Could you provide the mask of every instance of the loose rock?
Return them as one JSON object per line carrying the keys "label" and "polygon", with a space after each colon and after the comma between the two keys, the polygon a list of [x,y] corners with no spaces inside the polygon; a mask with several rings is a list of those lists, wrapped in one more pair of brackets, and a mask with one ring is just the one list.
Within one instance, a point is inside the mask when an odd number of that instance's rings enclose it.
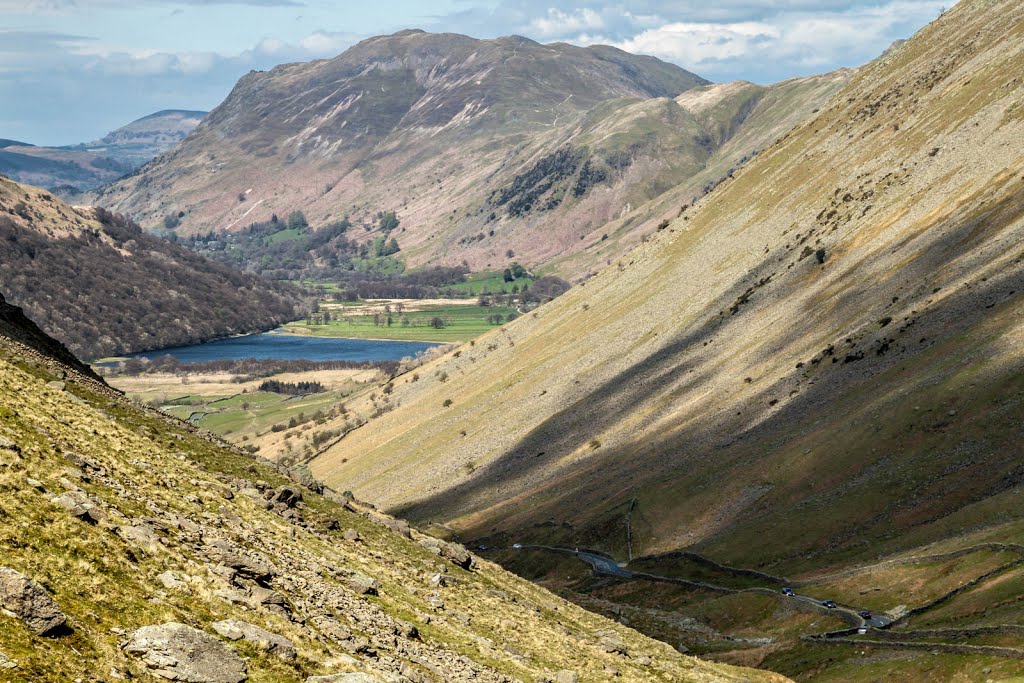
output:
{"label": "loose rock", "polygon": [[50,498],[51,502],[63,508],[76,517],[90,524],[97,524],[105,520],[106,516],[102,509],[83,491],[73,490]]}
{"label": "loose rock", "polygon": [[287,476],[295,482],[318,494],[323,493],[324,487],[322,483],[315,479],[308,465],[304,464],[300,464],[290,468],[287,472]]}
{"label": "loose rock", "polygon": [[28,577],[10,568],[0,567],[0,607],[23,621],[38,636],[53,635],[66,624],[66,617],[46,590]]}
{"label": "loose rock", "polygon": [[172,622],[164,624],[142,627],[133,633],[124,648],[126,652],[140,658],[153,674],[169,680],[191,683],[241,683],[247,679],[246,664],[237,654],[218,639],[207,633],[180,623]]}
{"label": "loose rock", "polygon": [[254,643],[263,650],[270,652],[285,660],[292,660],[296,658],[296,653],[293,643],[288,639],[282,636],[266,630],[247,622],[235,620],[224,620],[212,624],[213,629],[222,636],[231,640],[238,640],[242,639]]}

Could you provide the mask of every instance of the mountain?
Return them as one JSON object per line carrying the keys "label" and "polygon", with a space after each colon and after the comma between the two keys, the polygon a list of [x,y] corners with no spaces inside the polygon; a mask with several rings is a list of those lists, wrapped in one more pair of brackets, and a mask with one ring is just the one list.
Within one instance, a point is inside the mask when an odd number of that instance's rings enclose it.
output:
{"label": "mountain", "polygon": [[320,485],[303,470],[285,471],[211,441],[176,420],[134,404],[66,362],[65,351],[0,299],[0,480],[5,490],[0,526],[8,551],[0,561],[0,666],[5,681],[62,681],[88,677],[110,680],[174,680],[207,683],[274,681],[278,683],[590,680],[729,682],[782,682],[784,677],[689,658],[620,624],[588,612],[469,553],[462,546],[440,541]]}
{"label": "mountain", "polygon": [[[986,543],[1020,544],[1024,539],[1021,462],[1024,294],[1024,153],[1023,6],[1012,1],[965,0],[884,57],[867,66],[826,106],[761,153],[642,244],[581,285],[538,310],[393,381],[390,394],[376,397],[375,417],[346,435],[311,463],[314,473],[421,524],[434,524],[465,537],[604,550],[619,560],[687,549],[728,565],[804,579],[930,552],[959,552]],[[1007,574],[986,584],[980,563],[961,580],[981,592],[950,601],[933,628],[1020,623],[1020,568],[1011,562]],[[877,589],[895,613],[942,596],[903,576],[845,587],[855,601]],[[925,663],[905,664],[911,680],[926,680]],[[936,579],[921,568],[920,582]]]}
{"label": "mountain", "polygon": [[206,116],[204,111],[164,110],[139,119],[108,134],[98,141],[63,147],[46,147],[10,140],[0,140],[0,173],[20,182],[56,189],[61,197],[77,199],[78,193],[115,180],[139,167],[180,142]]}
{"label": "mountain", "polygon": [[197,127],[208,112],[187,110],[162,110],[136,120],[109,133],[98,140],[71,147],[71,149],[81,149],[121,161],[135,168],[139,167],[173,147],[182,141]]}
{"label": "mountain", "polygon": [[90,207],[70,207],[48,192],[0,178],[0,289],[12,304],[23,307],[42,329],[68,346],[77,355],[90,359],[122,353],[162,348],[268,329],[294,318],[302,301],[298,289],[260,279],[204,258],[187,249],[147,233],[123,217]]}
{"label": "mountain", "polygon": [[[513,256],[534,269],[602,242],[605,224],[712,166],[720,174],[773,141],[787,126],[772,125],[768,118],[811,111],[849,78],[849,73],[770,88],[750,86],[730,105],[696,113],[674,99],[708,82],[671,64],[602,46],[542,45],[518,36],[482,41],[458,35],[407,31],[364,41],[336,58],[248,74],[180,147],[91,198],[95,203],[132,215],[147,229],[163,229],[165,216],[185,213],[176,229],[182,235],[238,230],[300,209],[315,229],[346,219],[367,229],[360,239],[370,242],[381,234],[376,218],[379,212],[396,211],[401,224],[395,232],[407,266],[468,264],[475,269],[505,267]],[[594,248],[582,262],[566,261],[559,274],[576,278],[594,267],[600,257]],[[799,91],[807,106],[771,107],[771,101]],[[608,241],[603,251],[624,249],[641,238],[634,233],[633,242]]]}

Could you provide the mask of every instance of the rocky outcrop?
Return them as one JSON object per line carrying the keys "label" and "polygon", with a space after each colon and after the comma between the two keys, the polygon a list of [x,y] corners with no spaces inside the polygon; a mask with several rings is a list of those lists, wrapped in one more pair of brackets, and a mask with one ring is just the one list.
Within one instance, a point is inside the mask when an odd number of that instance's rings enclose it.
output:
{"label": "rocky outcrop", "polygon": [[145,626],[133,632],[123,650],[141,659],[153,674],[164,679],[189,683],[241,683],[247,679],[247,667],[241,657],[218,639],[205,632],[180,623],[172,622],[160,625]]}
{"label": "rocky outcrop", "polygon": [[235,571],[240,576],[263,584],[278,572],[265,558],[254,556],[241,550],[227,540],[219,539],[214,539],[206,547],[206,553],[212,559]]}
{"label": "rocky outcrop", "polygon": [[66,623],[66,617],[46,590],[30,578],[10,568],[0,567],[0,608],[20,619],[38,636],[55,635]]}
{"label": "rocky outcrop", "polygon": [[474,558],[461,544],[448,542],[438,539],[429,537],[421,540],[420,545],[436,553],[440,556],[450,561],[457,566],[467,569],[471,569],[474,564]]}
{"label": "rocky outcrop", "polygon": [[47,335],[31,320],[26,316],[21,308],[8,303],[0,292],[0,336],[8,338],[25,345],[43,355],[73,368],[82,374],[93,379],[100,380],[90,367],[80,362],[63,344]]}
{"label": "rocky outcrop", "polygon": [[234,620],[224,620],[212,624],[212,628],[220,635],[232,641],[243,640],[254,643],[263,650],[270,652],[285,660],[292,660],[296,658],[296,653],[293,643],[286,638],[244,621]]}

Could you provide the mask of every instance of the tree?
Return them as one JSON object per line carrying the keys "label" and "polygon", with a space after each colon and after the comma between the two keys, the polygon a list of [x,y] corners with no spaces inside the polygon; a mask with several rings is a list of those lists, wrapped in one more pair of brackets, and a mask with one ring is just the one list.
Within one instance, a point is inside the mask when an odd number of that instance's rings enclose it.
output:
{"label": "tree", "polygon": [[445,322],[442,317],[435,316],[431,318],[430,323],[431,327],[438,329],[445,327]]}
{"label": "tree", "polygon": [[514,277],[510,268],[505,268],[503,272],[503,278],[504,282],[513,282],[515,278]]}
{"label": "tree", "polygon": [[288,215],[287,226],[290,229],[301,230],[308,227],[308,222],[302,211],[297,210],[292,212]]}
{"label": "tree", "polygon": [[394,211],[390,211],[379,214],[379,228],[386,233],[387,233],[399,227],[400,221]]}

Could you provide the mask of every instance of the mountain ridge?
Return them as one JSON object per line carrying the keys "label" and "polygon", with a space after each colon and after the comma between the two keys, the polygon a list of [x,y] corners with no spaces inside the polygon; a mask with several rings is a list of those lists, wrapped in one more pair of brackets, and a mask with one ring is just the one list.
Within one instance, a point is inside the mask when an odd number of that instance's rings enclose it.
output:
{"label": "mountain ridge", "polygon": [[[134,216],[148,229],[163,229],[164,216],[184,212],[178,232],[185,234],[239,230],[249,223],[302,210],[315,228],[346,219],[369,227],[363,239],[375,239],[374,214],[394,210],[402,221],[397,236],[406,266],[470,264],[475,270],[505,267],[509,254],[538,270],[555,258],[586,252],[555,267],[559,275],[579,279],[602,258],[587,248],[604,239],[601,227],[680,181],[699,173],[716,145],[672,98],[707,81],[664,62],[600,46],[545,45],[512,37],[481,41],[458,34],[404,33],[367,39],[333,59],[283,65],[246,75],[185,144],[133,176],[99,192],[90,200]],[[803,87],[809,100],[820,104],[830,93],[830,88]],[[617,125],[617,134],[603,139],[596,129]],[[632,108],[631,125],[625,126],[619,113]],[[723,171],[754,150],[731,156]],[[603,247],[621,254],[617,237]],[[768,144],[763,135],[753,140],[755,148]]]}

